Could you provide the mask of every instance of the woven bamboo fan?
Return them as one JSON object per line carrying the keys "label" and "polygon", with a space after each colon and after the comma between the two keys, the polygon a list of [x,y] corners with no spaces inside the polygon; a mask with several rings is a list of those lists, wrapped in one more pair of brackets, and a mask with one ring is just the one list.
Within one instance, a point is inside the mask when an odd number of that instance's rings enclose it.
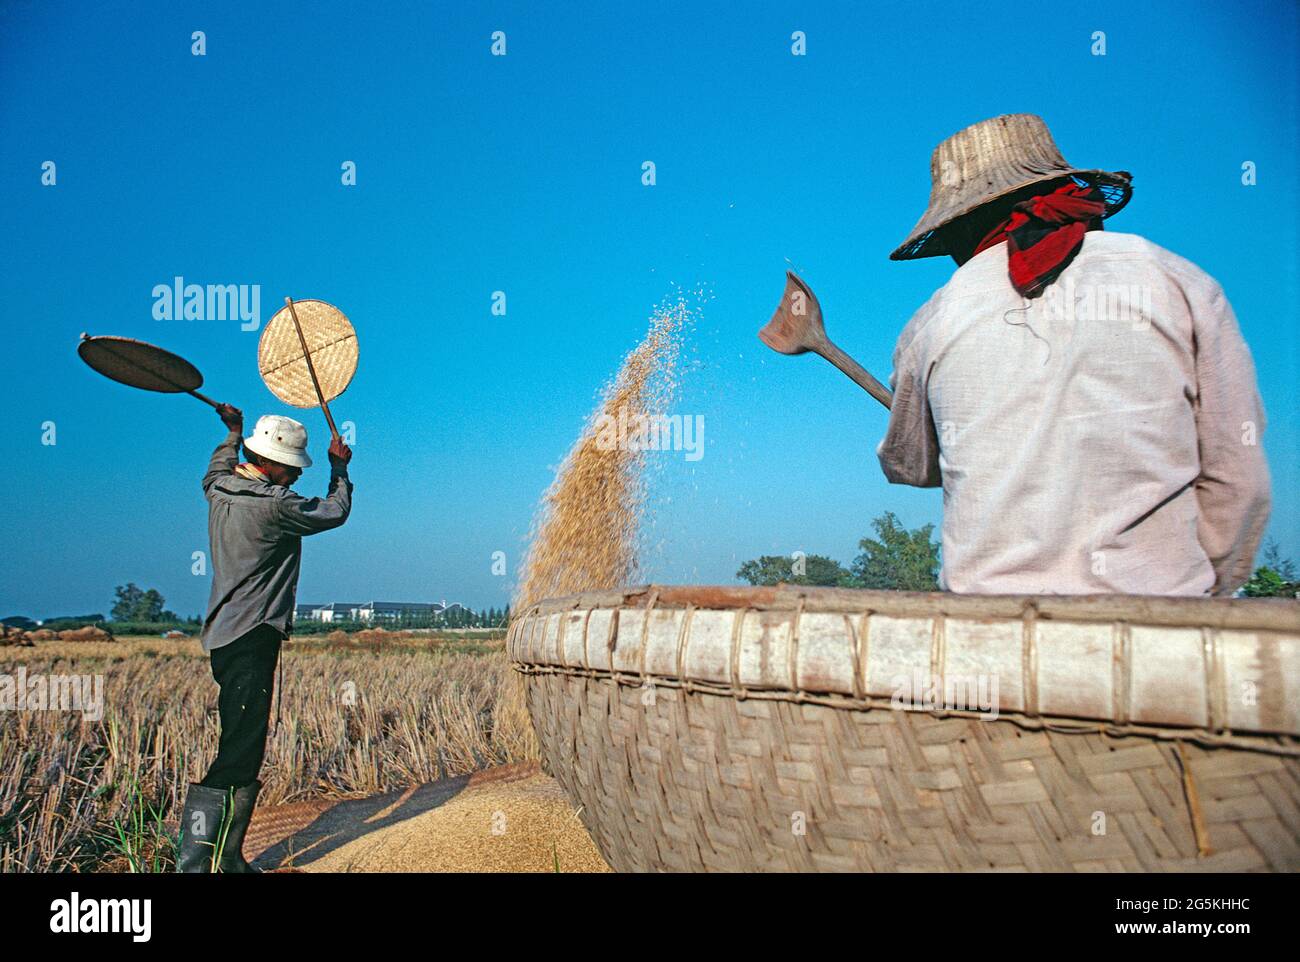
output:
{"label": "woven bamboo fan", "polygon": [[651,587],[548,600],[521,613],[508,632],[508,657],[526,680],[528,705],[548,768],[569,794],[606,860],[617,870],[1294,871],[1300,869],[1300,601],[1134,597],[976,596],[798,588]]}
{"label": "woven bamboo fan", "polygon": [[349,385],[357,368],[359,352],[356,334],[347,317],[337,307],[320,300],[306,299],[293,302],[320,386],[321,398],[317,395],[305,355],[289,306],[282,307],[265,326],[259,342],[258,362],[261,375],[268,388],[285,403],[298,408],[316,407],[341,395]]}

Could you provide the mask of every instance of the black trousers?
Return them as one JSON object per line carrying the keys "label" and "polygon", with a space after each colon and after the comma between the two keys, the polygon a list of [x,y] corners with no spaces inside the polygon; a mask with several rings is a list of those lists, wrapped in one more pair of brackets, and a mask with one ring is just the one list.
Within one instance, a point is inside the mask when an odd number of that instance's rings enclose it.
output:
{"label": "black trousers", "polygon": [[201,784],[208,787],[224,789],[240,788],[256,780],[264,758],[276,668],[283,636],[275,629],[264,623],[236,640],[211,652],[212,673],[219,687],[220,736],[218,753]]}

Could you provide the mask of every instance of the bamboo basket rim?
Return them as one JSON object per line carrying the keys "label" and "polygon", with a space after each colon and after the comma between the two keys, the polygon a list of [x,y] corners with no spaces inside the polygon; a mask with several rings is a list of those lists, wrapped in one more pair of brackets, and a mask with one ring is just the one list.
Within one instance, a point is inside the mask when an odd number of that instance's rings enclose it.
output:
{"label": "bamboo basket rim", "polygon": [[1038,619],[1089,622],[1127,622],[1173,627],[1199,627],[1277,631],[1300,631],[1300,599],[1268,598],[1253,599],[1186,597],[1152,595],[979,595],[944,592],[916,592],[781,585],[766,587],[675,585],[650,584],[613,589],[589,591],[535,602],[520,611],[519,617],[581,609],[624,608],[702,608],[795,611],[855,611],[890,616],[917,616],[938,615],[955,618],[1021,618],[1031,611]]}
{"label": "bamboo basket rim", "polygon": [[[591,679],[644,690],[647,682],[653,686],[734,698],[739,701],[779,701],[861,711],[904,711],[940,719],[980,718],[981,713],[969,710],[941,708],[893,708],[888,698],[877,696],[854,697],[840,694],[793,690],[751,688],[742,690],[732,686],[678,678],[585,668],[574,666],[516,663],[511,667],[521,675],[561,675]],[[1102,735],[1118,738],[1137,736],[1172,742],[1188,741],[1208,748],[1229,748],[1285,757],[1300,758],[1300,738],[1284,733],[1246,733],[1205,728],[1079,718],[1052,714],[1031,714],[1021,711],[1000,711],[992,723],[1008,723],[1027,731],[1046,731],[1068,735]]]}
{"label": "bamboo basket rim", "polygon": [[[1019,595],[987,596],[789,586],[761,587],[648,585],[583,593],[540,601],[513,618],[507,640],[507,653],[514,669],[525,675],[564,673],[623,684],[664,684],[741,699],[766,698],[863,710],[885,707],[878,690],[867,691],[869,644],[851,627],[849,644],[853,678],[824,675],[810,687],[800,674],[798,620],[805,614],[934,620],[936,641],[927,643],[921,659],[934,677],[948,678],[945,622],[1023,622],[1026,631],[1017,669],[1025,680],[1018,698],[1012,696],[999,709],[999,719],[1064,732],[1098,732],[1191,740],[1207,746],[1230,747],[1294,756],[1300,755],[1300,735],[1291,712],[1264,724],[1243,724],[1226,710],[1226,676],[1216,635],[1220,630],[1249,632],[1265,645],[1288,645],[1300,637],[1300,601],[1285,599],[1172,598],[1164,596],[1053,596]],[[738,662],[739,620],[733,630],[729,666],[724,678],[690,673],[684,662],[685,637],[694,616],[706,611],[747,613],[780,612],[796,619],[788,648],[789,678],[742,678]],[[1053,622],[1109,625],[1118,633],[1107,704],[1061,713],[1039,698],[1040,643],[1034,625]],[[1137,628],[1198,629],[1205,640],[1203,673],[1188,681],[1203,688],[1204,718],[1179,718],[1159,701],[1133,704],[1134,664],[1128,631]],[[645,627],[633,658],[640,661],[639,669],[613,664],[614,638],[619,612],[685,611],[678,633],[675,671],[648,667]],[[607,654],[595,662],[585,639],[577,658],[564,650],[563,620],[555,653],[539,656],[532,640],[539,624],[568,613],[587,613],[581,633],[598,610],[613,611]]]}

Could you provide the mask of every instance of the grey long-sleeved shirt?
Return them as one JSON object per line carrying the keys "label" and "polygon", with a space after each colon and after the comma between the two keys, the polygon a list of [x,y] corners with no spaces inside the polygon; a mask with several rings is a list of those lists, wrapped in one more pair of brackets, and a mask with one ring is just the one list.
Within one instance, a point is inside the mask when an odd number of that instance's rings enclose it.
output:
{"label": "grey long-sleeved shirt", "polygon": [[203,649],[209,651],[227,645],[257,626],[267,623],[288,637],[294,618],[301,557],[301,537],[338,527],[344,523],[350,513],[352,486],[346,475],[346,465],[333,466],[326,498],[304,498],[285,487],[234,475],[241,438],[239,431],[232,431],[214,452],[201,485],[209,504],[209,530],[213,583],[202,635]]}
{"label": "grey long-sleeved shirt", "polygon": [[1270,481],[1262,446],[1265,418],[1248,349],[1221,286],[1198,266],[1136,235],[1092,230],[1078,255],[1039,299],[1020,298],[1009,282],[1006,244],[997,245],[969,260],[915,315],[900,336],[894,358],[894,404],[878,457],[890,482],[944,487],[942,584],[952,591],[978,593],[1121,593],[1178,595],[1229,594],[1248,577],[1270,510]]}

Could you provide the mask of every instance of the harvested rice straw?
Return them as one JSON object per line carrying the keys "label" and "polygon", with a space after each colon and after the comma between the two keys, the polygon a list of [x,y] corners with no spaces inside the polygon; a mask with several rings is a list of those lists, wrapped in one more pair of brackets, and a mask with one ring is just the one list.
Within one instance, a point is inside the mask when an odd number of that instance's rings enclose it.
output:
{"label": "harvested rice straw", "polygon": [[665,415],[676,389],[683,333],[694,319],[694,311],[680,294],[655,308],[646,337],[625,359],[557,473],[534,520],[513,606],[515,612],[545,598],[634,583],[639,573],[640,529],[646,494],[646,453],[638,444],[610,443],[610,421],[635,425],[640,417],[655,418]]}

